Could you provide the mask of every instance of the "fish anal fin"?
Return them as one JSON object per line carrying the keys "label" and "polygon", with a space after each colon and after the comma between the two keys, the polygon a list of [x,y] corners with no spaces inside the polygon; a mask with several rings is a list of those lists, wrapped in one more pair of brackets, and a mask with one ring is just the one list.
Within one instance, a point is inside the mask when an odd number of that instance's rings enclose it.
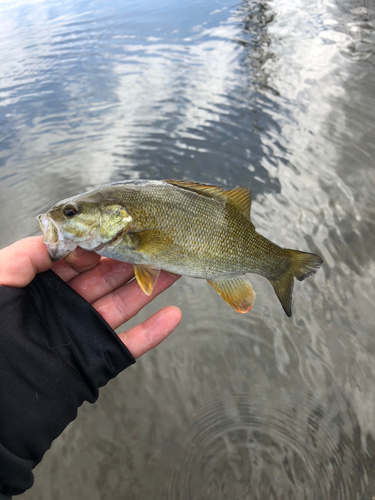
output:
{"label": "fish anal fin", "polygon": [[219,295],[234,309],[238,312],[245,313],[249,311],[252,308],[255,301],[255,292],[252,286],[244,276],[241,275],[223,280],[207,280],[214,288]]}
{"label": "fish anal fin", "polygon": [[161,270],[148,265],[138,265],[134,264],[135,276],[139,285],[143,291],[146,295],[150,295],[152,292],[157,280]]}
{"label": "fish anal fin", "polygon": [[240,187],[230,190],[225,190],[219,186],[207,184],[202,184],[188,181],[166,180],[167,183],[180,188],[195,192],[203,196],[217,199],[229,203],[236,208],[248,218],[250,219],[251,197],[251,193],[248,188]]}

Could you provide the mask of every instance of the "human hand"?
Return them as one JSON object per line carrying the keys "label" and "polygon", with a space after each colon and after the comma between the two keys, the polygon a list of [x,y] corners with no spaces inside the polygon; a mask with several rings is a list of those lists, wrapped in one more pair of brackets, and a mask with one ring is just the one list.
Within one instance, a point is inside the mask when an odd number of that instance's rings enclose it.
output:
{"label": "human hand", "polygon": [[[23,287],[30,283],[37,273],[51,269],[96,309],[109,325],[114,329],[133,317],[147,304],[176,281],[179,277],[172,277],[167,273],[161,272],[152,294],[148,296],[144,294],[135,280],[130,281],[134,276],[133,266],[128,264],[101,257],[93,252],[88,252],[78,248],[61,261],[53,262],[50,258],[42,236],[26,238],[0,250],[0,286]],[[177,327],[181,320],[181,311],[176,307],[170,306],[162,309],[140,324],[124,332],[120,333],[119,337],[136,359],[162,342]]]}

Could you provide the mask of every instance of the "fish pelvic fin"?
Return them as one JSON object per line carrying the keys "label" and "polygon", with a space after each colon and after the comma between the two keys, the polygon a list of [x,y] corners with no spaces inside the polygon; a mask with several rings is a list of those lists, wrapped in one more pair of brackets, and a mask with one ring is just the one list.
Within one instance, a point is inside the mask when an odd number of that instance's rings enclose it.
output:
{"label": "fish pelvic fin", "polygon": [[289,249],[285,249],[290,256],[291,262],[286,271],[278,278],[270,281],[283,308],[288,317],[291,317],[292,313],[291,307],[294,278],[302,281],[315,273],[323,263],[322,259],[319,255]]}
{"label": "fish pelvic fin", "polygon": [[145,294],[149,296],[152,292],[157,280],[160,273],[160,269],[158,269],[152,266],[146,265],[136,265],[135,263],[134,268],[135,276],[139,285]]}
{"label": "fish pelvic fin", "polygon": [[252,286],[246,278],[243,275],[223,280],[207,280],[213,286],[216,291],[232,308],[241,313],[246,313],[252,308],[255,301],[255,292]]}

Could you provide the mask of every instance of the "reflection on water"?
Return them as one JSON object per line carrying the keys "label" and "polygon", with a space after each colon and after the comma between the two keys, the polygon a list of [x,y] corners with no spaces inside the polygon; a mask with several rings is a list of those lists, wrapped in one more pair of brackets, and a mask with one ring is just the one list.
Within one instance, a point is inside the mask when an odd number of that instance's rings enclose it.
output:
{"label": "reflection on water", "polygon": [[[172,433],[150,463],[150,493],[155,488],[159,489],[161,498],[279,498],[282,491],[285,498],[341,498],[344,491],[358,491],[364,478],[358,475],[358,456],[351,436],[347,436],[339,423],[332,420],[325,408],[309,394],[289,394],[285,392],[283,396],[285,408],[271,401],[260,400],[255,395],[233,395],[207,402],[205,406],[198,408],[191,417],[190,424]],[[195,467],[198,462],[202,468]]]}
{"label": "reflection on water", "polygon": [[267,61],[274,62],[275,56],[272,50],[272,37],[267,29],[274,21],[277,13],[272,9],[270,3],[266,2],[261,2],[243,1],[235,14],[239,22],[240,31],[236,40],[244,48],[242,64],[249,72],[249,77],[247,83],[249,89],[259,88],[264,91],[268,90],[278,94],[277,90],[271,87],[272,81]]}
{"label": "reflection on water", "polygon": [[370,0],[274,1],[229,3],[225,1],[99,2],[3,2],[0,7],[0,180],[1,246],[38,231],[34,217],[59,200],[106,182],[130,178],[173,178],[250,187],[253,193],[252,219],[259,231],[280,245],[319,253],[326,263],[315,277],[295,287],[293,319],[284,316],[270,285],[258,275],[251,278],[258,295],[254,309],[247,315],[236,314],[223,304],[206,282],[184,278],[138,316],[137,321],[169,302],[182,308],[183,324],[169,340],[103,389],[98,404],[81,408],[79,419],[59,438],[36,471],[36,484],[24,499],[103,499],[107,498],[190,499],[307,499],[371,499],[375,492],[374,304],[375,190],[375,92],[375,9]]}

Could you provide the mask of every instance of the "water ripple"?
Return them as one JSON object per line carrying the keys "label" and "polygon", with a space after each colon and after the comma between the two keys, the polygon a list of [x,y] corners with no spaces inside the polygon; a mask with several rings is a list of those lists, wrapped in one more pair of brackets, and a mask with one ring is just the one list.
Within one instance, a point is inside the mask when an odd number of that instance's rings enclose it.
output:
{"label": "water ripple", "polygon": [[[285,317],[270,284],[258,276],[252,278],[258,299],[248,316],[231,312],[206,282],[184,279],[149,307],[177,304],[182,308],[184,320],[176,334],[152,354],[123,376],[124,392],[116,393],[113,385],[102,389],[109,401],[104,417],[86,427],[77,420],[73,456],[68,455],[62,465],[58,447],[47,455],[29,497],[40,499],[57,495],[45,485],[58,485],[60,498],[122,498],[125,492],[133,498],[206,499],[370,499],[373,495],[375,445],[374,420],[375,341],[374,330],[375,260],[375,111],[374,7],[370,0],[265,0],[242,0],[236,5],[220,0],[93,2],[84,0],[57,2],[20,0],[0,2],[0,247],[39,230],[34,217],[59,200],[106,182],[132,178],[181,178],[233,187],[241,185],[252,188],[252,221],[260,232],[282,246],[315,252],[324,257],[324,267],[311,279],[295,284],[292,319]],[[78,454],[87,448],[99,461]],[[81,480],[83,495],[75,487]]]}
{"label": "water ripple", "polygon": [[358,454],[351,435],[347,435],[340,420],[332,418],[331,412],[311,395],[293,393],[293,406],[284,406],[289,397],[284,393],[284,403],[262,399],[258,401],[246,394],[229,395],[214,399],[196,409],[187,423],[176,429],[168,436],[160,452],[155,455],[149,467],[150,481],[152,485],[148,498],[189,499],[225,499],[232,500],[279,499],[314,500],[329,499],[352,500],[356,494],[366,489],[366,477],[363,470],[359,465],[363,459]]}

